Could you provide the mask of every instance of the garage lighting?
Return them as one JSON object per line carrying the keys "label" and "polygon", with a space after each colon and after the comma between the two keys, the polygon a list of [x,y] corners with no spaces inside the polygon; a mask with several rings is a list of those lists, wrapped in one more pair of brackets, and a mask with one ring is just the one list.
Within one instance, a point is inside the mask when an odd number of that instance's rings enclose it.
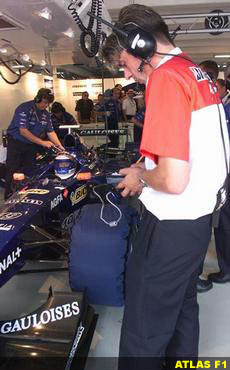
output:
{"label": "garage lighting", "polygon": [[25,68],[25,66],[24,65],[15,65],[10,68],[17,69]]}
{"label": "garage lighting", "polygon": [[43,9],[42,10],[37,12],[37,15],[44,18],[48,20],[51,20],[52,18],[52,14],[51,10],[47,7]]}
{"label": "garage lighting", "polygon": [[73,38],[74,36],[74,30],[73,32],[72,28],[68,28],[65,32],[62,32],[63,34],[70,38]]}
{"label": "garage lighting", "polygon": [[29,55],[25,54],[22,56],[22,59],[27,62],[31,59],[30,58]]}
{"label": "garage lighting", "polygon": [[226,55],[228,54],[224,55],[215,55],[215,58],[230,58],[230,55]]}
{"label": "garage lighting", "polygon": [[7,53],[7,49],[5,48],[0,48],[0,53],[5,54]]}

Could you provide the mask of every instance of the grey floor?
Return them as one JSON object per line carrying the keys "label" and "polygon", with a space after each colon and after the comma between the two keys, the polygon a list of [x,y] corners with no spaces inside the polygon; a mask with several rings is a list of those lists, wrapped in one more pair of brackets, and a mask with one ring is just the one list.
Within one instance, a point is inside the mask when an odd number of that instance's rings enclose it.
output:
{"label": "grey floor", "polygon": [[[214,285],[213,289],[206,293],[199,294],[198,297],[200,308],[200,350],[199,355],[202,357],[225,357],[230,355],[230,282],[223,285]],[[1,320],[6,320],[21,316],[24,313],[29,313],[40,305],[47,297],[49,286],[52,285],[53,289],[60,291],[69,290],[68,276],[67,272],[47,273],[29,275],[16,275],[6,284],[0,290],[0,314]],[[123,312],[123,308],[103,306],[95,306],[96,311],[99,315],[95,333],[90,351],[91,358],[87,364],[86,370],[102,370],[101,366],[97,366],[97,362],[92,359],[96,357],[117,357],[118,353],[119,339],[122,318]],[[205,263],[205,268],[204,275],[214,271],[218,270],[215,251],[214,241],[212,238]],[[116,370],[116,362],[111,362],[105,370]],[[32,265],[36,268],[36,262]],[[2,195],[0,190],[0,200]]]}

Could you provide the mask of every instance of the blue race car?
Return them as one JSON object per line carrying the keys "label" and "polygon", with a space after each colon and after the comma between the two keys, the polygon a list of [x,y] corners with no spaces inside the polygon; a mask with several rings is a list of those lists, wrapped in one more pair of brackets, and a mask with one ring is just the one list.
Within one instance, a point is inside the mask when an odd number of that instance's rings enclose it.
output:
{"label": "blue race car", "polygon": [[[59,152],[50,157],[45,155],[38,161],[37,170],[28,178],[22,181],[15,181],[15,192],[0,208],[0,286],[6,283],[24,264],[27,258],[36,255],[39,246],[45,251],[44,244],[50,244],[57,255],[62,255],[67,253],[68,247],[68,239],[67,232],[73,221],[73,213],[88,201],[88,195],[92,184],[106,183],[106,177],[102,170],[103,164],[98,158],[96,153],[79,143],[78,139],[70,134],[65,141],[73,144],[68,146],[66,152]],[[36,234],[44,236],[42,241],[34,241]],[[29,241],[24,238],[28,231],[33,241]]]}

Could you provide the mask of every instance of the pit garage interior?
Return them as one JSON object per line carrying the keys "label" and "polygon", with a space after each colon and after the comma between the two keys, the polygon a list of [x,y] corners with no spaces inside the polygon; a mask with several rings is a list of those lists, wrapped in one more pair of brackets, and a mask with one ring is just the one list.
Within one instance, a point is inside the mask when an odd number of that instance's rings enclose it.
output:
{"label": "pit garage interior", "polygon": [[[38,89],[42,87],[52,87],[57,101],[61,101],[67,111],[74,115],[75,103],[85,89],[94,100],[98,93],[111,89],[118,83],[124,86],[135,80],[125,81],[122,69],[114,75],[94,59],[87,57],[81,49],[80,40],[80,31],[67,7],[72,2],[67,0],[3,0],[0,6],[0,60],[13,59],[9,66],[16,71],[25,71],[33,65],[32,69],[15,84],[6,83],[2,77],[12,82],[18,75],[12,74],[1,62],[0,67],[0,130],[6,130],[16,107],[22,102],[33,99]],[[119,10],[125,5],[136,3],[149,5],[165,18],[171,32],[175,32],[175,43],[197,63],[207,59],[215,60],[219,66],[219,77],[223,77],[230,64],[230,1],[198,0],[163,0],[116,1],[104,0],[103,17],[113,23],[117,21]],[[15,274],[0,290],[0,322],[31,313],[46,300],[51,285],[54,291],[71,292],[69,284],[69,271],[49,272],[54,267],[53,262],[47,262],[42,265],[49,271],[36,274]],[[230,328],[230,283],[214,284],[212,289],[208,292],[198,295],[200,323],[200,333],[199,356],[203,358],[216,357],[229,358]],[[116,370],[120,333],[123,311],[123,307],[115,307],[104,305],[93,305],[98,318],[85,367],[86,370]],[[204,277],[218,269],[213,235],[205,261]],[[208,27],[216,27],[205,21],[211,12],[220,14],[218,20],[220,31],[213,35]],[[81,0],[86,6],[81,15],[85,22],[88,18],[86,13],[90,9],[91,1]],[[25,268],[38,269],[41,262],[31,261]],[[0,206],[3,205],[3,189],[0,187]],[[110,32],[107,26],[102,26],[106,34]],[[67,267],[63,264],[58,263],[58,267]]]}

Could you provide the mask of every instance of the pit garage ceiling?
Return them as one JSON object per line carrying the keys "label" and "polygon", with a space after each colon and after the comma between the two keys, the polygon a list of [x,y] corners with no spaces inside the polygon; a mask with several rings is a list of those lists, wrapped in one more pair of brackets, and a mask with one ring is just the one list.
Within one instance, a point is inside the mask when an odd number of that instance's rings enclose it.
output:
{"label": "pit garage ceiling", "polygon": [[[93,70],[96,71],[94,58],[89,58],[85,56],[81,49],[79,40],[80,36],[80,31],[66,7],[71,3],[71,0],[5,0],[0,3],[0,50],[6,48],[10,44],[15,48],[23,55],[27,54],[31,58],[33,62],[39,65],[44,60],[50,65],[71,71],[77,70],[79,77],[93,77]],[[123,0],[104,0],[105,8],[108,12],[112,22],[117,20],[120,8],[131,3],[136,3],[148,5],[158,12],[163,16],[169,16],[166,21],[172,31],[176,29],[179,25],[183,31],[200,30],[205,29],[204,24],[205,17],[198,17],[199,14],[207,14],[215,10],[221,10],[226,13],[230,13],[230,1],[203,0],[141,0],[137,1]],[[193,58],[198,63],[205,59],[212,59],[216,60],[222,65],[230,60],[229,57],[218,59],[214,59],[215,55],[230,55],[230,32],[225,32],[219,35],[211,35],[205,32],[194,33],[178,34],[175,39],[177,46],[179,46]],[[45,9],[49,9],[52,19],[48,20],[40,16],[38,13]],[[73,38],[67,36],[63,33],[71,28],[74,33]],[[177,18],[176,15],[194,15],[194,17],[184,18]],[[14,25],[11,29],[6,27],[7,20]],[[82,0],[87,2],[90,9],[91,0]],[[230,24],[225,24],[225,27],[230,29]],[[84,14],[84,22],[87,20]],[[230,20],[230,15],[226,21]],[[6,51],[9,52],[14,49]],[[3,56],[6,58],[7,54]]]}

